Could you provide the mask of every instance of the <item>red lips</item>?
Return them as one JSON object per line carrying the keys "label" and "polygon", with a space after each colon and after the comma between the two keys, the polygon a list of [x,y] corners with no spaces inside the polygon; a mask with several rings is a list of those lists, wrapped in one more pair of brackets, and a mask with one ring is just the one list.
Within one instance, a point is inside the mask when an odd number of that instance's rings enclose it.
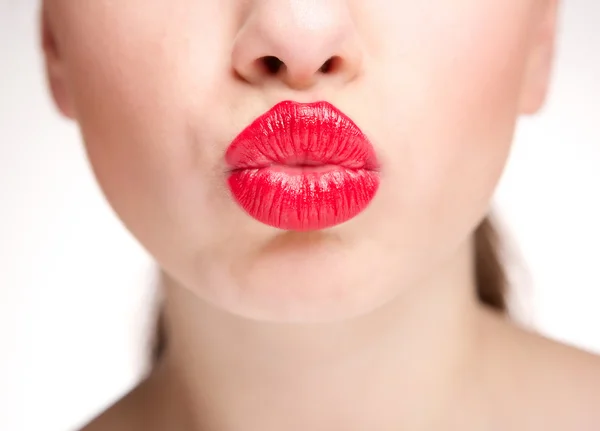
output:
{"label": "red lips", "polygon": [[348,221],[363,211],[373,199],[379,186],[378,163],[373,146],[351,119],[327,102],[304,104],[287,101],[279,104],[253,122],[232,142],[226,153],[225,159],[231,169],[228,179],[228,185],[237,203],[251,216],[260,222],[284,230],[304,231],[324,229]]}

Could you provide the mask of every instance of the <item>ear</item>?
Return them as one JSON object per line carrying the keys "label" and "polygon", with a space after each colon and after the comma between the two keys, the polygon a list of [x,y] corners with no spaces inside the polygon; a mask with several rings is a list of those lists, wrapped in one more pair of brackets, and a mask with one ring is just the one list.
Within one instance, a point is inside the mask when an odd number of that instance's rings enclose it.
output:
{"label": "ear", "polygon": [[540,7],[541,11],[536,20],[535,27],[532,33],[531,45],[528,59],[521,93],[520,108],[520,113],[526,115],[531,115],[536,113],[541,109],[545,102],[549,87],[551,78],[551,73],[554,56],[559,4],[559,0],[540,0],[541,5]]}
{"label": "ear", "polygon": [[54,32],[54,27],[50,19],[45,1],[42,6],[40,21],[40,30],[41,42],[45,63],[47,80],[51,94],[56,105],[60,112],[67,118],[74,119],[74,111],[71,97],[67,83],[67,79],[65,67],[57,42]]}

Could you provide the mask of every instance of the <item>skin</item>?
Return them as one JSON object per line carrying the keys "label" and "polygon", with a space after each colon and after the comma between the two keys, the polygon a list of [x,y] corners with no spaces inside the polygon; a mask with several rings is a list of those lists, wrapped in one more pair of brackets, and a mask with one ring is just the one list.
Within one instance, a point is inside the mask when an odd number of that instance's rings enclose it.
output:
{"label": "skin", "polygon": [[[557,0],[445,0],[403,1],[373,0],[244,0],[96,1],[44,0],[42,34],[50,88],[61,113],[78,122],[95,175],[114,211],[163,269],[169,350],[145,381],[88,426],[85,430],[346,430],[594,430],[600,428],[600,372],[597,358],[527,333],[480,305],[474,298],[472,235],[489,210],[491,199],[506,162],[517,118],[540,110],[547,92],[555,33]],[[310,234],[277,231],[248,217],[232,200],[225,186],[224,152],[233,138],[255,118],[281,100],[311,101],[328,100],[350,116],[372,140],[381,162],[381,188],[368,210],[343,225]],[[258,61],[263,56],[276,56],[285,64],[278,75],[269,74]],[[324,74],[318,69],[333,56],[336,66]]]}

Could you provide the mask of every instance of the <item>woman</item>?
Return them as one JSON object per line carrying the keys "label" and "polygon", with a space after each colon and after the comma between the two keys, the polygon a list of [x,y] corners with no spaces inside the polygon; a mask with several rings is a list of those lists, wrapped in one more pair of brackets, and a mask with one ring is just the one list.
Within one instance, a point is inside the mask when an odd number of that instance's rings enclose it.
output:
{"label": "woman", "polygon": [[595,357],[519,329],[506,318],[503,280],[488,219],[491,198],[507,159],[516,119],[540,110],[548,87],[557,9],[557,0],[429,0],[420,2],[376,0],[130,0],[126,2],[44,0],[43,41],[50,86],[59,110],[79,124],[95,174],[114,211],[156,260],[164,275],[163,329],[166,341],[148,378],[85,429],[90,430],[245,430],[600,430],[600,361]]}

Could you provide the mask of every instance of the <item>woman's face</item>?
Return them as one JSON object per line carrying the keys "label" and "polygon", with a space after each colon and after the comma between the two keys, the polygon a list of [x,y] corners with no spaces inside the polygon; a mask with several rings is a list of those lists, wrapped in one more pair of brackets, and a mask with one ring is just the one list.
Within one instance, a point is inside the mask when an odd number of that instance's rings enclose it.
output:
{"label": "woman's face", "polygon": [[[94,172],[108,200],[121,219],[171,277],[203,299],[232,313],[259,319],[303,321],[337,319],[369,311],[408,289],[418,288],[463,248],[486,212],[508,155],[517,115],[536,111],[544,98],[551,47],[554,0],[161,0],[95,1],[45,0],[45,49],[52,92],[61,110],[79,123]],[[286,100],[301,102],[328,101],[353,120],[373,143],[379,162],[379,189],[366,209],[344,223],[322,230],[303,232],[280,230],[257,221],[238,206],[227,185],[225,153],[230,143],[245,127],[276,104]],[[269,70],[261,59],[272,56],[284,63],[277,73]],[[320,68],[332,57],[331,68]]]}

